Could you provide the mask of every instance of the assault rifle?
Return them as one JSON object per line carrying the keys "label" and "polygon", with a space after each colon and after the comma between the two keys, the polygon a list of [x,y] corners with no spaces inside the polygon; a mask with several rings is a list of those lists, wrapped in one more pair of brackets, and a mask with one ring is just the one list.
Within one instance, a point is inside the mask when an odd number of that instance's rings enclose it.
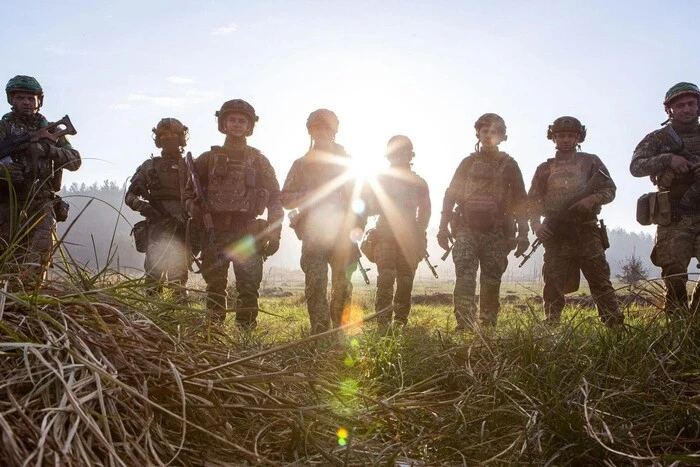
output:
{"label": "assault rifle", "polygon": [[[692,153],[686,148],[682,139],[677,133],[670,123],[663,128],[669,138],[670,142],[669,151],[681,157],[694,164],[700,162],[700,158]],[[686,207],[694,207],[696,202],[700,199],[700,179],[695,179],[692,185],[685,192],[680,202],[681,206]]]}
{"label": "assault rifle", "polygon": [[67,115],[66,115],[58,121],[51,123],[47,126],[34,131],[28,131],[12,137],[0,142],[0,164],[4,164],[12,162],[11,155],[17,151],[24,143],[36,142],[42,139],[46,139],[51,141],[56,144],[60,137],[67,135],[74,135],[78,133]]}
{"label": "assault rifle", "polygon": [[202,212],[202,221],[209,237],[209,242],[214,242],[215,238],[215,233],[214,226],[211,214],[208,208],[208,202],[204,191],[198,176],[191,152],[188,151],[186,155],[185,160],[195,191],[196,198],[194,202],[200,203],[200,207]]}
{"label": "assault rifle", "polygon": [[437,279],[439,278],[438,274],[436,270],[436,266],[430,263],[429,256],[427,250],[424,255],[424,260],[435,278]]}
{"label": "assault rifle", "polygon": [[[570,219],[573,213],[569,209],[576,203],[589,196],[604,183],[610,179],[609,175],[599,168],[592,176],[580,192],[570,198],[561,209],[543,220],[542,225],[546,227],[552,232],[554,237],[562,235],[566,230],[567,224],[570,224]],[[542,243],[541,239],[537,238],[532,244],[528,253],[524,255],[522,260],[519,265],[520,268],[526,263]]]}
{"label": "assault rifle", "polygon": [[357,256],[357,264],[358,268],[362,275],[365,283],[369,285],[370,284],[370,280],[366,272],[371,268],[365,268],[361,262],[362,254],[356,242],[352,242],[354,248],[352,249]]}

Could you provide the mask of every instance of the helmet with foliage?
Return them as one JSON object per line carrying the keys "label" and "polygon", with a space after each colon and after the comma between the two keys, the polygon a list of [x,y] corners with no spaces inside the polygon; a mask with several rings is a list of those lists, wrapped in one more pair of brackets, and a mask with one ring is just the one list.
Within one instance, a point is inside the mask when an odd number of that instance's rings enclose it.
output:
{"label": "helmet with foliage", "polygon": [[332,129],[333,133],[337,133],[339,126],[339,121],[335,113],[330,110],[326,109],[318,109],[312,112],[311,112],[307,119],[306,125],[308,131],[312,126],[321,124],[325,125]]}
{"label": "helmet with foliage", "polygon": [[44,96],[42,87],[36,79],[30,76],[18,75],[9,80],[6,86],[6,94],[8,103],[12,106],[11,97],[14,92],[26,92],[35,95],[39,97],[39,108],[43,103],[43,98]]}
{"label": "helmet with foliage", "polygon": [[556,133],[563,132],[571,132],[579,134],[578,142],[580,143],[584,141],[586,137],[586,128],[577,118],[569,116],[563,116],[554,120],[553,124],[548,126],[547,137],[549,140],[553,140]]}
{"label": "helmet with foliage", "polygon": [[234,99],[225,102],[215,114],[218,124],[218,128],[221,133],[225,133],[224,122],[227,114],[235,112],[245,115],[249,121],[249,128],[246,136],[252,135],[255,124],[259,119],[255,112],[253,106],[244,100],[240,99]]}
{"label": "helmet with foliage", "polygon": [[496,126],[496,128],[500,130],[503,135],[507,134],[506,133],[506,126],[505,122],[503,118],[497,114],[493,113],[485,113],[478,118],[473,126],[478,133],[481,128],[485,126]]}
{"label": "helmet with foliage", "polygon": [[672,101],[678,97],[685,95],[692,95],[696,97],[700,102],[700,90],[697,85],[687,82],[679,82],[673,86],[666,92],[663,104],[666,108],[670,105]]}
{"label": "helmet with foliage", "polygon": [[389,139],[387,144],[386,157],[390,160],[397,156],[405,154],[410,154],[412,159],[414,155],[413,150],[413,145],[411,140],[407,136],[403,135],[395,135]]}
{"label": "helmet with foliage", "polygon": [[160,136],[164,131],[170,131],[177,134],[179,137],[179,146],[182,147],[186,146],[186,143],[189,136],[188,128],[185,126],[178,120],[174,118],[163,118],[152,130],[156,147],[162,148]]}

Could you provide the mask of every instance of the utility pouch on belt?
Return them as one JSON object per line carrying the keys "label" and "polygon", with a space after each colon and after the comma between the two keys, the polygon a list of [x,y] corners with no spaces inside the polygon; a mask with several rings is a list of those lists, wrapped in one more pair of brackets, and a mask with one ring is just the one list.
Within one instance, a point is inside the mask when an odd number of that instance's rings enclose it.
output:
{"label": "utility pouch on belt", "polygon": [[143,220],[138,222],[134,225],[132,229],[131,234],[134,238],[135,247],[137,252],[144,253],[147,251],[148,243],[148,227],[147,220]]}
{"label": "utility pouch on belt", "polygon": [[70,207],[68,203],[64,201],[61,197],[56,195],[53,201],[53,207],[55,220],[58,222],[63,222],[67,220]]}
{"label": "utility pouch on belt", "polygon": [[270,194],[268,189],[259,189],[255,191],[255,196],[253,212],[256,216],[263,214],[267,206],[269,199]]}
{"label": "utility pouch on belt", "polygon": [[469,227],[481,230],[487,230],[493,228],[496,224],[496,218],[498,211],[498,205],[492,200],[467,200],[462,207],[462,219],[468,228]]}
{"label": "utility pouch on belt", "polygon": [[670,191],[662,191],[660,192],[648,193],[643,195],[638,199],[637,206],[637,220],[642,225],[649,225],[654,224],[662,226],[670,225],[672,219],[672,215],[670,195]]}
{"label": "utility pouch on belt", "polygon": [[376,228],[370,228],[364,235],[362,241],[360,245],[360,250],[364,255],[370,262],[375,263],[376,261],[376,247],[378,243],[378,239],[379,235]]}

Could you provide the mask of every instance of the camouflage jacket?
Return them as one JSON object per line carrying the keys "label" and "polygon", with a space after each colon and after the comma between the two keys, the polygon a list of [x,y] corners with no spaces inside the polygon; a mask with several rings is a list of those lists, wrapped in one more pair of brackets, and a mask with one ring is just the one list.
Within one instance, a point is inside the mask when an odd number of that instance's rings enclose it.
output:
{"label": "camouflage jacket", "polygon": [[158,217],[170,217],[178,219],[184,219],[185,210],[182,201],[182,195],[185,189],[188,178],[187,168],[181,154],[167,156],[163,155],[150,158],[143,162],[136,170],[132,177],[125,196],[125,204],[135,211],[141,211],[145,205],[150,203],[158,213]]}
{"label": "camouflage jacket", "polygon": [[[269,195],[266,206],[267,214],[267,219],[271,226],[277,226],[276,235],[280,235],[282,221],[284,214],[281,203],[279,183],[276,176],[275,171],[268,159],[258,150],[227,137],[222,148],[226,151],[237,151],[251,149],[254,159],[251,163],[255,171],[255,188],[268,190]],[[211,159],[221,152],[213,149],[205,152],[194,160],[195,168],[206,196],[209,189],[209,171]],[[183,195],[183,205],[190,211],[190,202],[196,198],[194,185],[189,177]],[[217,217],[224,214],[211,211],[215,224],[217,223]],[[242,218],[255,217],[247,213],[243,213]]]}
{"label": "camouflage jacket", "polygon": [[[598,170],[602,170],[605,174],[609,174],[608,170],[598,156],[582,152],[575,152],[569,157],[565,156],[560,153],[541,164],[536,169],[528,195],[528,204],[531,223],[539,223],[541,216],[548,216],[568,207],[569,201],[581,192],[587,182]],[[601,186],[595,190],[591,196],[595,197],[595,206],[592,214],[588,216],[593,219],[600,211],[602,205],[610,203],[615,198],[616,186],[610,178]]]}
{"label": "camouflage jacket", "polygon": [[[498,151],[490,152],[480,151],[471,154],[462,160],[455,172],[443,199],[440,228],[447,228],[450,221],[455,204],[460,208],[471,198],[475,197],[488,196],[497,203],[497,211],[495,215],[501,220],[500,225],[508,228],[513,222],[517,223],[519,235],[524,235],[528,232],[527,217],[527,196],[521,171],[516,161],[506,153]],[[476,166],[482,167],[477,171],[472,170]]]}
{"label": "camouflage jacket", "polygon": [[[24,166],[25,178],[21,186],[14,186],[20,199],[28,197],[34,182],[38,182],[38,198],[51,195],[61,189],[63,169],[75,171],[81,167],[81,158],[79,152],[72,147],[66,137],[61,137],[57,144],[44,140],[39,142],[42,148],[41,153],[36,156],[32,156],[31,152],[27,147],[21,148],[12,155],[12,160]],[[38,113],[30,117],[15,112],[11,112],[4,115],[0,121],[0,142],[9,138],[29,131],[33,131],[48,126],[49,122],[42,114]]]}

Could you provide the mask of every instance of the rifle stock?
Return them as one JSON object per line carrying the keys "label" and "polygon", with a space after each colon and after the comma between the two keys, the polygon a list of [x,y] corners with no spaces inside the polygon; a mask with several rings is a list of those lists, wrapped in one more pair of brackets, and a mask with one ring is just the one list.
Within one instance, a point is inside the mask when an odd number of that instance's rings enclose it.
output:
{"label": "rifle stock", "polygon": [[209,241],[213,242],[215,238],[215,234],[213,220],[210,212],[208,208],[208,202],[197,173],[193,158],[191,152],[188,151],[185,158],[186,163],[195,191],[196,198],[195,201],[199,203],[202,211],[202,221],[209,237]]}
{"label": "rifle stock", "polygon": [[0,161],[18,150],[21,145],[26,143],[38,141],[42,139],[47,139],[56,144],[60,138],[66,135],[75,135],[77,132],[68,115],[66,115],[61,119],[52,123],[45,127],[34,131],[30,131],[11,137],[0,143]]}
{"label": "rifle stock", "polygon": [[436,270],[436,266],[431,263],[429,259],[429,255],[427,251],[426,251],[424,255],[424,260],[435,278],[437,279],[439,278],[438,274]]}

